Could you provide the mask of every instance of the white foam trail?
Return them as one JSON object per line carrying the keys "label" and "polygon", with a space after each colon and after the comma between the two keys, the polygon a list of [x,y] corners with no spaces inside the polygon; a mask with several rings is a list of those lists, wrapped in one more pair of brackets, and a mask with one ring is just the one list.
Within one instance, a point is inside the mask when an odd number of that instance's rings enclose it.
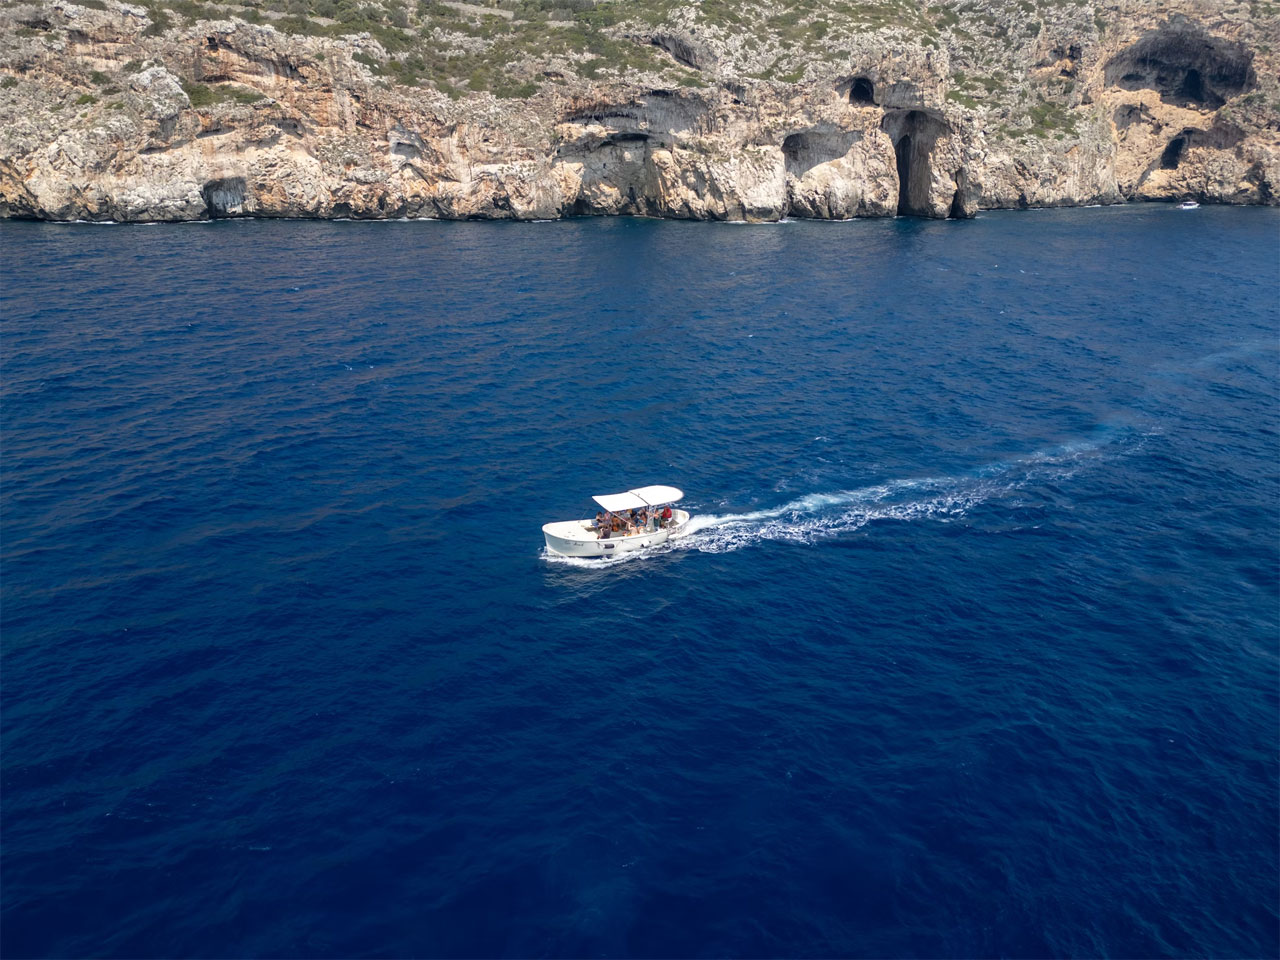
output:
{"label": "white foam trail", "polygon": [[1052,482],[1072,475],[1084,459],[1094,455],[1105,440],[1078,441],[1012,461],[991,464],[963,476],[902,479],[852,490],[808,494],[776,507],[735,514],[702,514],[692,517],[685,535],[670,542],[671,549],[688,549],[713,553],[732,551],[762,541],[808,543],[855,531],[877,520],[949,522],[961,518],[977,504],[1003,496],[1034,482]]}
{"label": "white foam trail", "polygon": [[[673,548],[715,553],[732,551],[762,541],[808,543],[857,530],[875,520],[947,519],[959,516],[984,497],[978,485],[949,485],[937,480],[901,481],[854,490],[823,494],[811,494],[775,508],[740,514],[698,515],[691,519],[687,535],[672,542]],[[894,502],[894,497],[905,493],[916,494],[901,502]]]}

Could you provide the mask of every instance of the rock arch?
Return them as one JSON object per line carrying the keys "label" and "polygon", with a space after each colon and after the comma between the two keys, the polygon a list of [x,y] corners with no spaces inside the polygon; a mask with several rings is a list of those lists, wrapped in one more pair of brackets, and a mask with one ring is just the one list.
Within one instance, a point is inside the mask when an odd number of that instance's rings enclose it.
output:
{"label": "rock arch", "polygon": [[946,217],[948,211],[938,209],[932,196],[933,186],[933,152],[939,138],[951,134],[951,128],[944,118],[934,111],[921,109],[887,111],[881,127],[893,142],[899,185],[897,209],[899,216]]}

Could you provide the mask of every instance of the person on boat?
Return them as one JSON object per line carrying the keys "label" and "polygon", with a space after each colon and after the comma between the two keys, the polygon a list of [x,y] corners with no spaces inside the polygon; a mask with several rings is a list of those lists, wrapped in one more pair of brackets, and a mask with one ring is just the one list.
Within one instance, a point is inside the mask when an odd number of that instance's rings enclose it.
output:
{"label": "person on boat", "polygon": [[606,530],[607,526],[604,511],[598,511],[595,518],[594,525],[594,529],[596,530],[598,539],[603,538],[607,536]]}
{"label": "person on boat", "polygon": [[672,518],[672,511],[670,505],[668,504],[663,507],[661,514],[661,526],[664,527],[668,526]]}

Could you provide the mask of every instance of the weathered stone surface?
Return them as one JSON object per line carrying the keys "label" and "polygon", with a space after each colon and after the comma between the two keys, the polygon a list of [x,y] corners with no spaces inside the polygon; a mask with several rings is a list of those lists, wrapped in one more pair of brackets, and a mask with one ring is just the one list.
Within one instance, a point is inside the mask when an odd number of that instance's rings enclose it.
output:
{"label": "weathered stone surface", "polygon": [[65,220],[167,221],[225,217],[405,217],[543,219],[579,214],[629,215],[728,220],[885,216],[968,217],[980,209],[1189,198],[1222,203],[1277,203],[1280,174],[1280,87],[1272,49],[1280,49],[1275,19],[1157,13],[1140,3],[1121,7],[1103,34],[1088,18],[1050,22],[1025,48],[1006,54],[1023,72],[1002,93],[957,86],[974,50],[934,47],[882,33],[858,41],[856,62],[808,67],[796,82],[755,81],[746,72],[758,55],[738,40],[700,30],[687,12],[676,11],[663,28],[629,36],[710,77],[710,86],[666,88],[645,82],[571,80],[523,99],[500,100],[485,92],[453,100],[433,88],[400,86],[374,76],[364,60],[386,60],[387,53],[368,35],[340,38],[294,36],[239,20],[205,21],[156,32],[143,9],[103,0],[100,9],[68,3],[14,4],[0,11],[0,215]]}

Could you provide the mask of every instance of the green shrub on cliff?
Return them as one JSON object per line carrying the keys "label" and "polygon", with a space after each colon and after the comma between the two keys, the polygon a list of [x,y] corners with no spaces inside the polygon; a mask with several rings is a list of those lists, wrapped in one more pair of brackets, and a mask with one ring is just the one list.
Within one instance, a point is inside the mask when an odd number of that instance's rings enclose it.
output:
{"label": "green shrub on cliff", "polygon": [[150,23],[143,34],[149,36],[159,36],[168,31],[172,26],[172,22],[166,11],[159,7],[150,7],[147,12]]}
{"label": "green shrub on cliff", "polygon": [[1038,103],[1030,108],[1027,114],[1031,121],[1033,135],[1042,137],[1056,130],[1074,136],[1077,131],[1076,117],[1061,103],[1044,99],[1042,96]]}
{"label": "green shrub on cliff", "polygon": [[203,84],[188,81],[184,79],[181,83],[181,87],[186,94],[193,108],[207,107],[217,103],[218,99],[211,88]]}
{"label": "green shrub on cliff", "polygon": [[181,87],[186,94],[193,108],[209,107],[221,103],[231,102],[245,104],[251,104],[263,99],[263,94],[232,84],[224,84],[214,87],[181,79]]}

